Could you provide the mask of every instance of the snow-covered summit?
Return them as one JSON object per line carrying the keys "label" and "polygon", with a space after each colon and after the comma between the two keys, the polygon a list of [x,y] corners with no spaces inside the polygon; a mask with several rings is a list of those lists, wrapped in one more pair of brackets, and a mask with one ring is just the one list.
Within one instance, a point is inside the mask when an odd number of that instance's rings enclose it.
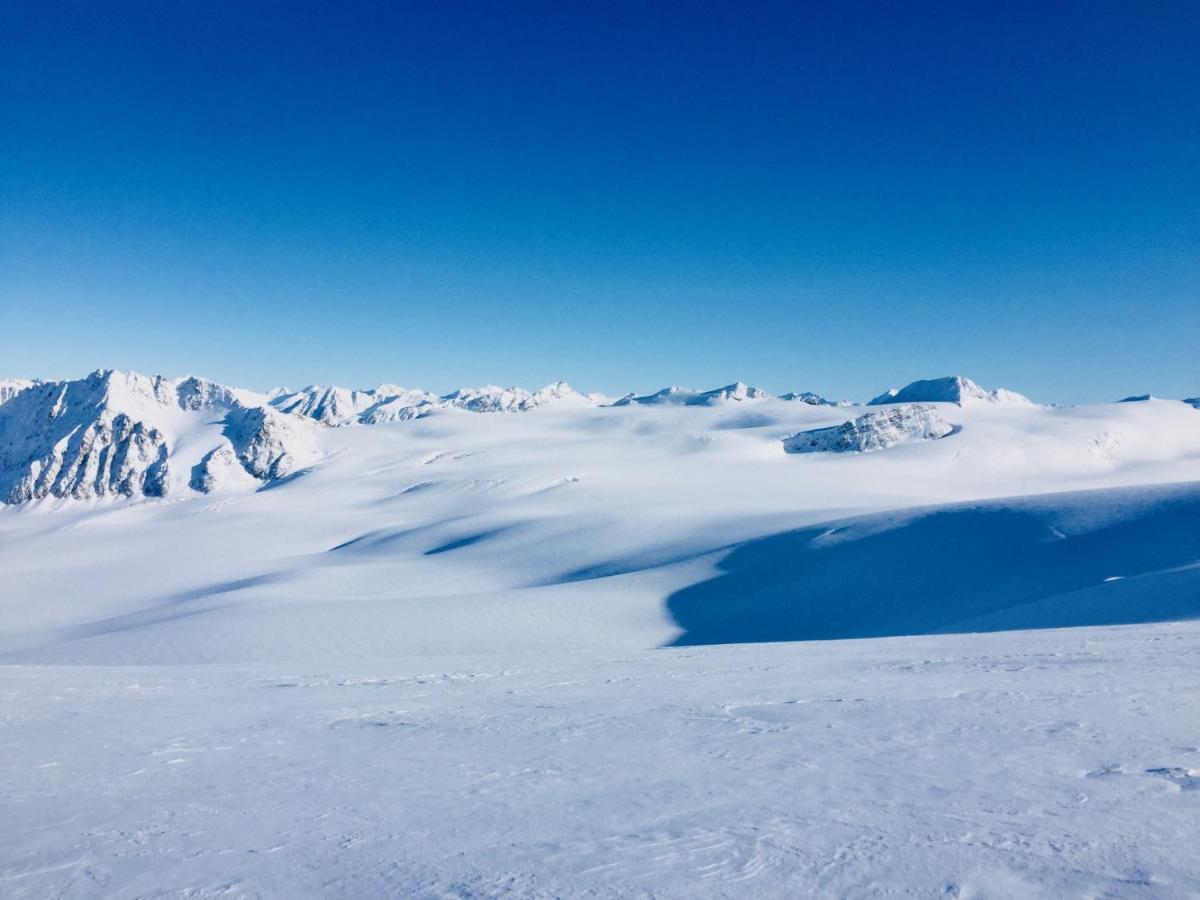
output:
{"label": "snow-covered summit", "polygon": [[462,388],[440,398],[440,406],[464,409],[471,412],[523,412],[556,403],[567,402],[583,405],[594,405],[593,399],[576,391],[563,380],[546,386],[532,393],[518,387],[501,388],[492,384],[477,388]]}
{"label": "snow-covered summit", "polygon": [[641,396],[628,394],[616,401],[613,406],[644,405],[668,405],[709,406],[729,402],[739,402],[750,400],[769,399],[772,395],[761,389],[740,382],[736,382],[722,387],[707,391],[703,391],[675,386],[665,388],[653,394]]}
{"label": "snow-covered summit", "polygon": [[567,382],[560,381],[547,385],[532,394],[521,406],[521,410],[526,410],[557,403],[563,402],[585,406],[595,404],[595,397],[583,394],[573,389]]}
{"label": "snow-covered summit", "polygon": [[5,403],[17,394],[26,389],[40,383],[39,381],[28,379],[21,379],[10,378],[6,379],[0,379],[0,405]]}
{"label": "snow-covered summit", "polygon": [[367,390],[356,390],[333,386],[313,385],[297,391],[276,393],[271,399],[271,405],[283,412],[305,416],[327,425],[339,425],[354,421],[363,413],[380,403],[402,397],[410,405],[414,405],[421,400],[411,395],[425,392],[409,392],[402,388],[386,385]]}
{"label": "snow-covered summit", "polygon": [[[192,469],[214,451],[224,450],[256,478],[277,477],[299,460],[312,460],[316,452],[297,439],[294,451],[278,433],[285,430],[263,404],[262,396],[192,376],[177,380],[113,370],[97,370],[82,379],[31,383],[0,406],[0,502],[17,503],[46,496],[84,498],[108,495],[161,496],[195,481]],[[263,411],[250,431],[235,421],[249,410]],[[264,451],[274,455],[268,464],[261,463]]]}
{"label": "snow-covered summit", "polygon": [[845,401],[836,401],[828,399],[815,393],[806,391],[807,392],[789,392],[778,396],[778,399],[791,402],[798,402],[813,406],[841,406],[850,405]]}
{"label": "snow-covered summit", "polygon": [[884,410],[870,411],[855,419],[836,426],[810,430],[787,436],[783,440],[784,450],[789,453],[842,452],[871,452],[903,444],[940,439],[954,433],[955,427],[944,420],[933,406],[918,404],[903,404]]}
{"label": "snow-covered summit", "polygon": [[949,376],[940,378],[915,381],[900,389],[892,388],[869,401],[867,405],[879,405],[897,403],[922,403],[943,402],[961,405],[976,403],[986,403],[1032,405],[1032,401],[1018,393],[1004,389],[988,390],[969,379],[962,376]]}
{"label": "snow-covered summit", "polygon": [[324,424],[336,426],[356,422],[369,425],[420,418],[439,409],[460,409],[474,413],[522,412],[552,404],[564,402],[595,406],[596,398],[579,393],[563,380],[531,392],[519,387],[501,387],[494,385],[458,389],[440,397],[427,391],[386,384],[367,390],[355,390],[332,386],[311,386],[298,391],[280,390],[272,393],[270,402],[276,409],[308,417]]}

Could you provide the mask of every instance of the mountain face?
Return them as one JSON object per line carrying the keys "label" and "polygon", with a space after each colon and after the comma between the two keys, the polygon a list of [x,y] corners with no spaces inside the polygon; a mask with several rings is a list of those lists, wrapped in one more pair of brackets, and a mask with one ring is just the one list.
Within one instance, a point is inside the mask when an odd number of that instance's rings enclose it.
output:
{"label": "mountain face", "polygon": [[924,403],[943,402],[961,405],[980,402],[1031,405],[1031,401],[1023,395],[1003,389],[988,391],[969,379],[961,376],[949,376],[941,378],[915,381],[900,389],[893,388],[869,401],[867,405],[879,405],[895,403]]}
{"label": "mountain face", "polygon": [[22,391],[30,387],[40,384],[40,382],[28,379],[0,379],[0,405],[2,405]]}
{"label": "mountain face", "polygon": [[739,402],[750,400],[769,399],[772,395],[762,389],[737,382],[717,389],[702,391],[679,387],[667,387],[653,394],[642,396],[628,394],[616,401],[613,406],[644,405],[665,405],[708,406],[717,405],[727,402]]}
{"label": "mountain face", "polygon": [[904,444],[940,439],[954,433],[955,428],[944,420],[932,405],[904,404],[886,410],[872,411],[841,425],[796,433],[783,439],[784,451],[790,453],[820,453],[872,452]]}
{"label": "mountain face", "polygon": [[298,391],[278,394],[270,399],[271,405],[282,412],[304,416],[328,425],[337,425],[352,421],[360,414],[381,400],[374,390],[351,390],[337,387],[311,386]]}
{"label": "mountain face", "polygon": [[[266,408],[259,396],[194,377],[175,380],[101,369],[80,380],[33,383],[14,393],[0,407],[0,499],[11,504],[46,497],[93,498],[107,495],[161,497],[183,484],[209,491],[225,480],[215,474],[221,460],[232,459],[253,479],[267,480],[285,475],[301,461],[308,462],[316,458],[295,424],[304,421]],[[189,455],[203,451],[203,458],[193,467]]]}

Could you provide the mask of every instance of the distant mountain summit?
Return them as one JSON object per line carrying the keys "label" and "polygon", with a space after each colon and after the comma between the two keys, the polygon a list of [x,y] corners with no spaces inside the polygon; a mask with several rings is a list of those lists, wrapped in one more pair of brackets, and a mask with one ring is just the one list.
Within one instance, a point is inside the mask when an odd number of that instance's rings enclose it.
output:
{"label": "distant mountain summit", "polygon": [[879,405],[895,403],[924,403],[943,402],[964,405],[976,403],[994,403],[1032,405],[1032,401],[1018,393],[1003,389],[988,391],[964,376],[948,376],[940,378],[915,381],[900,389],[893,388],[869,401],[867,405]]}
{"label": "distant mountain summit", "polygon": [[663,405],[708,406],[717,405],[727,402],[768,399],[772,397],[768,392],[741,382],[737,382],[708,391],[699,391],[694,389],[679,387],[667,387],[653,394],[640,396],[628,394],[616,401],[613,406],[644,405]]}
{"label": "distant mountain summit", "polygon": [[595,404],[595,398],[581,394],[564,381],[558,381],[532,393],[522,388],[491,385],[475,388],[462,388],[439,397],[426,391],[383,384],[373,389],[361,390],[324,386],[311,386],[298,391],[282,389],[270,393],[270,404],[279,410],[304,416],[330,426],[339,426],[353,423],[376,424],[420,418],[442,409],[459,409],[476,413],[501,413],[522,412],[556,403]]}
{"label": "distant mountain summit", "polygon": [[789,392],[778,396],[778,399],[791,402],[798,402],[814,406],[839,406],[850,405],[845,401],[836,401],[825,398],[813,392]]}

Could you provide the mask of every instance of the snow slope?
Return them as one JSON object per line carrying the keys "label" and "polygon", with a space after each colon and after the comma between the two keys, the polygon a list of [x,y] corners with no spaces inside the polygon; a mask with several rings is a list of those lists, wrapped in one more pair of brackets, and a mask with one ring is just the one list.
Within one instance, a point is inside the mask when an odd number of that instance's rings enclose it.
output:
{"label": "snow slope", "polygon": [[[1058,409],[1023,403],[928,401],[929,414],[958,429],[945,439],[899,443],[869,453],[785,452],[785,437],[906,411],[905,405],[856,410],[767,397],[604,406],[558,386],[543,397],[498,389],[429,402],[421,415],[337,428],[279,409],[266,398],[207,382],[98,374],[82,381],[30,387],[0,406],[0,458],[11,473],[33,448],[107,477],[62,480],[106,490],[47,492],[0,508],[0,725],[10,737],[0,761],[0,893],[16,897],[176,894],[254,896],[858,896],[893,891],[915,896],[1195,896],[1200,882],[1192,845],[1200,769],[1195,732],[1200,587],[1200,413],[1168,399]],[[107,422],[116,449],[121,415],[166,446],[165,494],[124,493],[111,473],[152,469],[84,463],[71,441]],[[514,414],[475,415],[473,399]]]}
{"label": "snow slope", "polygon": [[1186,898],[1200,887],[1194,850],[1200,768],[1194,724],[1200,719],[1200,629],[1189,623],[1129,628],[639,651],[515,654],[498,647],[487,655],[193,667],[12,666],[2,670],[0,720],[10,736],[0,766],[0,884],[6,897],[643,897]]}

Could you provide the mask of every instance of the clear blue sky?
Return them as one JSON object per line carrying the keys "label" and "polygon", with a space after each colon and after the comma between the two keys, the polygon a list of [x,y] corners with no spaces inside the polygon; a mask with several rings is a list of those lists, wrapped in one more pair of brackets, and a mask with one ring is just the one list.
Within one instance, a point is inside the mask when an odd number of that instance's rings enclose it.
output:
{"label": "clear blue sky", "polygon": [[174,375],[194,372],[254,388],[324,381],[362,387],[384,380],[438,389],[489,381],[535,386],[563,376],[584,390],[647,390],[675,382],[704,388],[739,378],[774,390],[805,389],[857,399],[915,378],[957,372],[1054,402],[1100,400],[1148,390],[1167,397],[1200,395],[1200,3],[515,3],[65,3],[0,0],[0,375],[64,376],[106,365]]}

